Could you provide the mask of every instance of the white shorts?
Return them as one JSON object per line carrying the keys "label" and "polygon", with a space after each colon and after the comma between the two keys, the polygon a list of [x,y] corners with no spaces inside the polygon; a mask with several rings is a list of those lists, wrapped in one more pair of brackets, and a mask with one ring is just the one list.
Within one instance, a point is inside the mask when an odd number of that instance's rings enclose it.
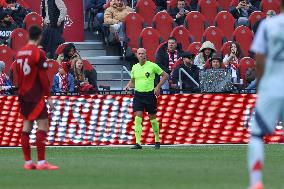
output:
{"label": "white shorts", "polygon": [[266,134],[272,134],[275,129],[277,121],[284,121],[284,98],[275,97],[271,97],[267,95],[259,95],[259,96],[256,102],[255,113],[253,117],[252,118],[251,130],[251,134],[257,136],[262,136]]}

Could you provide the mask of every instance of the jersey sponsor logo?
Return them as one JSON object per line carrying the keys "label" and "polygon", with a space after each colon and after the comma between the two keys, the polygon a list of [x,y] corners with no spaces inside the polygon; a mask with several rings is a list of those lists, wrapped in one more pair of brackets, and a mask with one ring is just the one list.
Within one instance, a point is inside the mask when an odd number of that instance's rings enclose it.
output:
{"label": "jersey sponsor logo", "polygon": [[146,72],[145,75],[148,79],[150,77],[150,73],[148,72]]}

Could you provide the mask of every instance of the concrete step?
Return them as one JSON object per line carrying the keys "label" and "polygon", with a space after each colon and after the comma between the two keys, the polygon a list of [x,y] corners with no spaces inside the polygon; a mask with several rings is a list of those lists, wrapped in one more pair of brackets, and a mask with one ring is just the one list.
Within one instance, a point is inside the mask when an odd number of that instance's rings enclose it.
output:
{"label": "concrete step", "polygon": [[[110,80],[121,79],[121,71],[110,71],[109,73],[107,72],[103,72],[97,71],[97,76],[98,80]],[[129,74],[124,72],[123,74],[123,78],[126,79],[130,79],[130,76],[128,75]]]}
{"label": "concrete step", "polygon": [[89,50],[79,50],[79,54],[83,57],[98,56],[105,56],[106,54],[106,50],[93,50],[87,49]]}
{"label": "concrete step", "polygon": [[103,42],[99,41],[89,41],[87,42],[74,42],[75,47],[79,50],[105,50],[105,46],[104,46]]}

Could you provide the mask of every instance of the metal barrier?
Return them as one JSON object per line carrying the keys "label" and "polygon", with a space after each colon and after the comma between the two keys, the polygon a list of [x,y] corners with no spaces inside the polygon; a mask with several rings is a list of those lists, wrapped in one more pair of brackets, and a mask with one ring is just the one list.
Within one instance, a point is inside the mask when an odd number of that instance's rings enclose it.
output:
{"label": "metal barrier", "polygon": [[123,90],[123,86],[124,76],[123,75],[125,71],[131,78],[131,74],[128,69],[124,66],[122,66],[121,73],[121,90]]}
{"label": "metal barrier", "polygon": [[195,81],[197,80],[195,80],[182,68],[180,68],[179,71],[179,76],[180,90],[182,90],[182,81],[181,76],[182,72],[190,79],[192,80],[194,84],[196,84],[199,88],[199,84]]}

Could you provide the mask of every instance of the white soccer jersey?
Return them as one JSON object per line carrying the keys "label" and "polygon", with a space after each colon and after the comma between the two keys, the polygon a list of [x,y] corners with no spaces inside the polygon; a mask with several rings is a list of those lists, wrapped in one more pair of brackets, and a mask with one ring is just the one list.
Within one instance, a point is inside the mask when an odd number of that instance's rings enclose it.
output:
{"label": "white soccer jersey", "polygon": [[265,68],[264,73],[259,85],[259,94],[263,94],[275,97],[284,97],[284,12],[279,15],[262,21],[257,32],[252,45],[251,50],[256,53],[263,54],[266,56]]}

